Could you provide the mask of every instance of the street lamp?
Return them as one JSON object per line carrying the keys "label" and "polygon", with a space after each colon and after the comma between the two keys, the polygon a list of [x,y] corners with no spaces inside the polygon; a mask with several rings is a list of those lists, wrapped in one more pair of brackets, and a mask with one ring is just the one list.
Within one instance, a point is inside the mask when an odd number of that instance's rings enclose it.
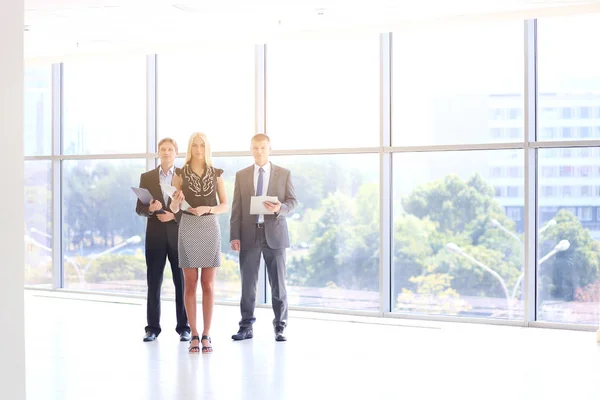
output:
{"label": "street lamp", "polygon": [[[554,250],[538,261],[538,266],[556,253],[561,251],[565,251],[570,247],[570,243],[567,240],[563,240],[556,245]],[[519,237],[515,234],[502,225],[497,219],[492,219],[491,222],[492,224],[502,230],[513,238],[518,241],[521,246],[523,246],[523,243]],[[515,298],[517,290],[524,276],[523,264],[521,267],[521,274],[518,279],[513,288],[512,293],[512,298]],[[550,219],[543,227],[538,230],[538,235],[544,232],[548,228],[556,225],[557,223],[555,219]]]}
{"label": "street lamp", "polygon": [[[34,245],[39,248],[48,252],[52,253],[52,249],[38,242],[30,236],[26,235],[25,235],[24,239],[26,243]],[[79,266],[75,260],[65,255],[64,257],[65,261],[71,264],[75,269],[80,281],[83,281],[83,277],[80,270]]]}
{"label": "street lamp", "polygon": [[[130,244],[137,244],[141,242],[141,237],[137,235],[131,237],[117,245],[112,247],[97,254],[92,254],[89,260],[83,269],[83,277],[91,265],[93,261],[102,256],[108,254],[117,250]],[[83,283],[83,280],[80,282]],[[81,279],[81,274],[80,277]]]}
{"label": "street lamp", "polygon": [[538,234],[540,234],[547,229],[552,226],[555,226],[557,223],[555,219],[550,219],[538,232]]}
{"label": "street lamp", "polygon": [[53,250],[52,249],[38,242],[30,236],[28,235],[24,235],[24,239],[25,243],[35,245],[35,246],[47,251],[51,252]]}
{"label": "street lamp", "polygon": [[31,227],[30,230],[32,233],[36,233],[37,234],[51,239],[52,237],[51,235],[45,232],[39,230],[33,227]]}
{"label": "street lamp", "polygon": [[492,219],[491,222],[492,224],[502,230],[509,235],[519,242],[521,245],[523,244],[520,238],[514,233],[509,230],[505,227],[496,219]]}
{"label": "street lamp", "polygon": [[[78,263],[68,256],[64,256],[65,261],[71,263],[74,267],[78,276],[80,283],[85,284],[85,274],[93,261],[102,256],[112,252],[118,249],[126,246],[130,244],[137,244],[141,242],[141,236],[136,235],[129,238],[121,243],[106,250],[97,254],[92,254],[89,260],[82,270],[79,266]],[[25,242],[32,244],[40,248],[49,252],[52,252],[52,249],[38,242],[30,236],[25,235]]]}
{"label": "street lamp", "polygon": [[495,277],[501,285],[505,295],[507,304],[508,317],[512,320],[512,308],[511,299],[508,292],[505,282],[501,276],[495,271],[466,253],[459,246],[454,243],[446,243],[446,249],[451,252],[460,254]]}
{"label": "street lamp", "polygon": [[[570,242],[563,239],[556,245],[552,251],[551,251],[545,256],[538,260],[537,265],[539,266],[557,253],[567,251],[570,247]],[[515,299],[517,289],[520,285],[520,284],[524,277],[524,272],[522,272],[518,279],[513,288],[512,295]]]}
{"label": "street lamp", "polygon": [[569,249],[570,247],[570,242],[567,240],[562,239],[556,246],[555,246],[553,250],[549,252],[546,256],[542,257],[538,262],[538,266],[539,265],[554,255],[559,252],[563,252]]}
{"label": "street lamp", "polygon": [[[522,246],[523,243],[521,239],[514,233],[509,230],[505,227],[496,219],[492,219],[491,222],[492,224],[502,230],[509,235],[519,242]],[[555,219],[550,219],[543,227],[538,230],[538,234],[542,233],[547,229],[552,226],[555,226],[557,223]]]}

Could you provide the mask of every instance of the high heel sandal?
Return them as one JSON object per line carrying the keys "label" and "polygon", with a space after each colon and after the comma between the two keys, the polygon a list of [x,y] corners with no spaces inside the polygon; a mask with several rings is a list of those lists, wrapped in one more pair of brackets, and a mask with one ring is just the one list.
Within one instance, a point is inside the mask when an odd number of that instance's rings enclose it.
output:
{"label": "high heel sandal", "polygon": [[188,348],[189,353],[199,353],[200,351],[200,347],[198,346],[193,346],[191,345],[192,341],[197,340],[199,343],[200,345],[200,337],[198,336],[192,336],[192,338],[190,340],[190,345],[189,350]]}
{"label": "high heel sandal", "polygon": [[212,353],[213,351],[211,344],[211,339],[209,336],[205,335],[203,335],[201,339],[202,340],[206,340],[210,343],[209,344],[208,346],[202,346],[202,352],[203,354]]}

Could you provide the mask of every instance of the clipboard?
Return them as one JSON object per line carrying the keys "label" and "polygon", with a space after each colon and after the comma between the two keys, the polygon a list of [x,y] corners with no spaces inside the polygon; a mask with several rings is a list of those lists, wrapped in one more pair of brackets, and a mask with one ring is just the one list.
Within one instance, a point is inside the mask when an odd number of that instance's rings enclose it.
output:
{"label": "clipboard", "polygon": [[274,212],[269,210],[264,206],[263,202],[270,202],[277,203],[279,199],[275,196],[252,196],[250,200],[250,214],[274,214]]}
{"label": "clipboard", "polygon": [[[144,188],[132,187],[131,188],[140,201],[145,205],[149,205],[153,200],[155,200],[148,190],[148,189]],[[165,212],[162,208],[154,212],[154,214],[160,214],[165,213]]]}
{"label": "clipboard", "polygon": [[131,188],[140,201],[145,205],[149,205],[154,198],[152,196],[149,191],[145,188],[131,187]]}

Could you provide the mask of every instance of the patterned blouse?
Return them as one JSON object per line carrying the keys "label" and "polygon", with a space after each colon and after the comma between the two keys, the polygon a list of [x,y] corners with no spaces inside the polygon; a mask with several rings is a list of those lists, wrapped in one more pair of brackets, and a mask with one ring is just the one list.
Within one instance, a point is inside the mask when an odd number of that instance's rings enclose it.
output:
{"label": "patterned blouse", "polygon": [[188,164],[182,168],[182,187],[185,198],[192,208],[203,206],[213,207],[218,205],[217,198],[217,178],[221,176],[224,171],[223,169],[217,169],[213,167],[206,167],[202,176],[197,175]]}

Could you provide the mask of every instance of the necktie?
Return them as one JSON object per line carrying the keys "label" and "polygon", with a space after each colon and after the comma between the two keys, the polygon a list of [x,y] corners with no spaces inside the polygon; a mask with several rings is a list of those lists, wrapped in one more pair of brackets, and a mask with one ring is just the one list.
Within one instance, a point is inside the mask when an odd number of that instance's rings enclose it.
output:
{"label": "necktie", "polygon": [[[263,192],[263,178],[264,170],[261,166],[261,168],[259,168],[259,174],[256,187],[256,196],[262,196]],[[257,223],[259,220],[260,214],[259,213],[256,217]]]}
{"label": "necktie", "polygon": [[264,170],[261,166],[261,168],[259,168],[259,174],[257,182],[256,192],[256,196],[262,196],[263,192],[263,178]]}

